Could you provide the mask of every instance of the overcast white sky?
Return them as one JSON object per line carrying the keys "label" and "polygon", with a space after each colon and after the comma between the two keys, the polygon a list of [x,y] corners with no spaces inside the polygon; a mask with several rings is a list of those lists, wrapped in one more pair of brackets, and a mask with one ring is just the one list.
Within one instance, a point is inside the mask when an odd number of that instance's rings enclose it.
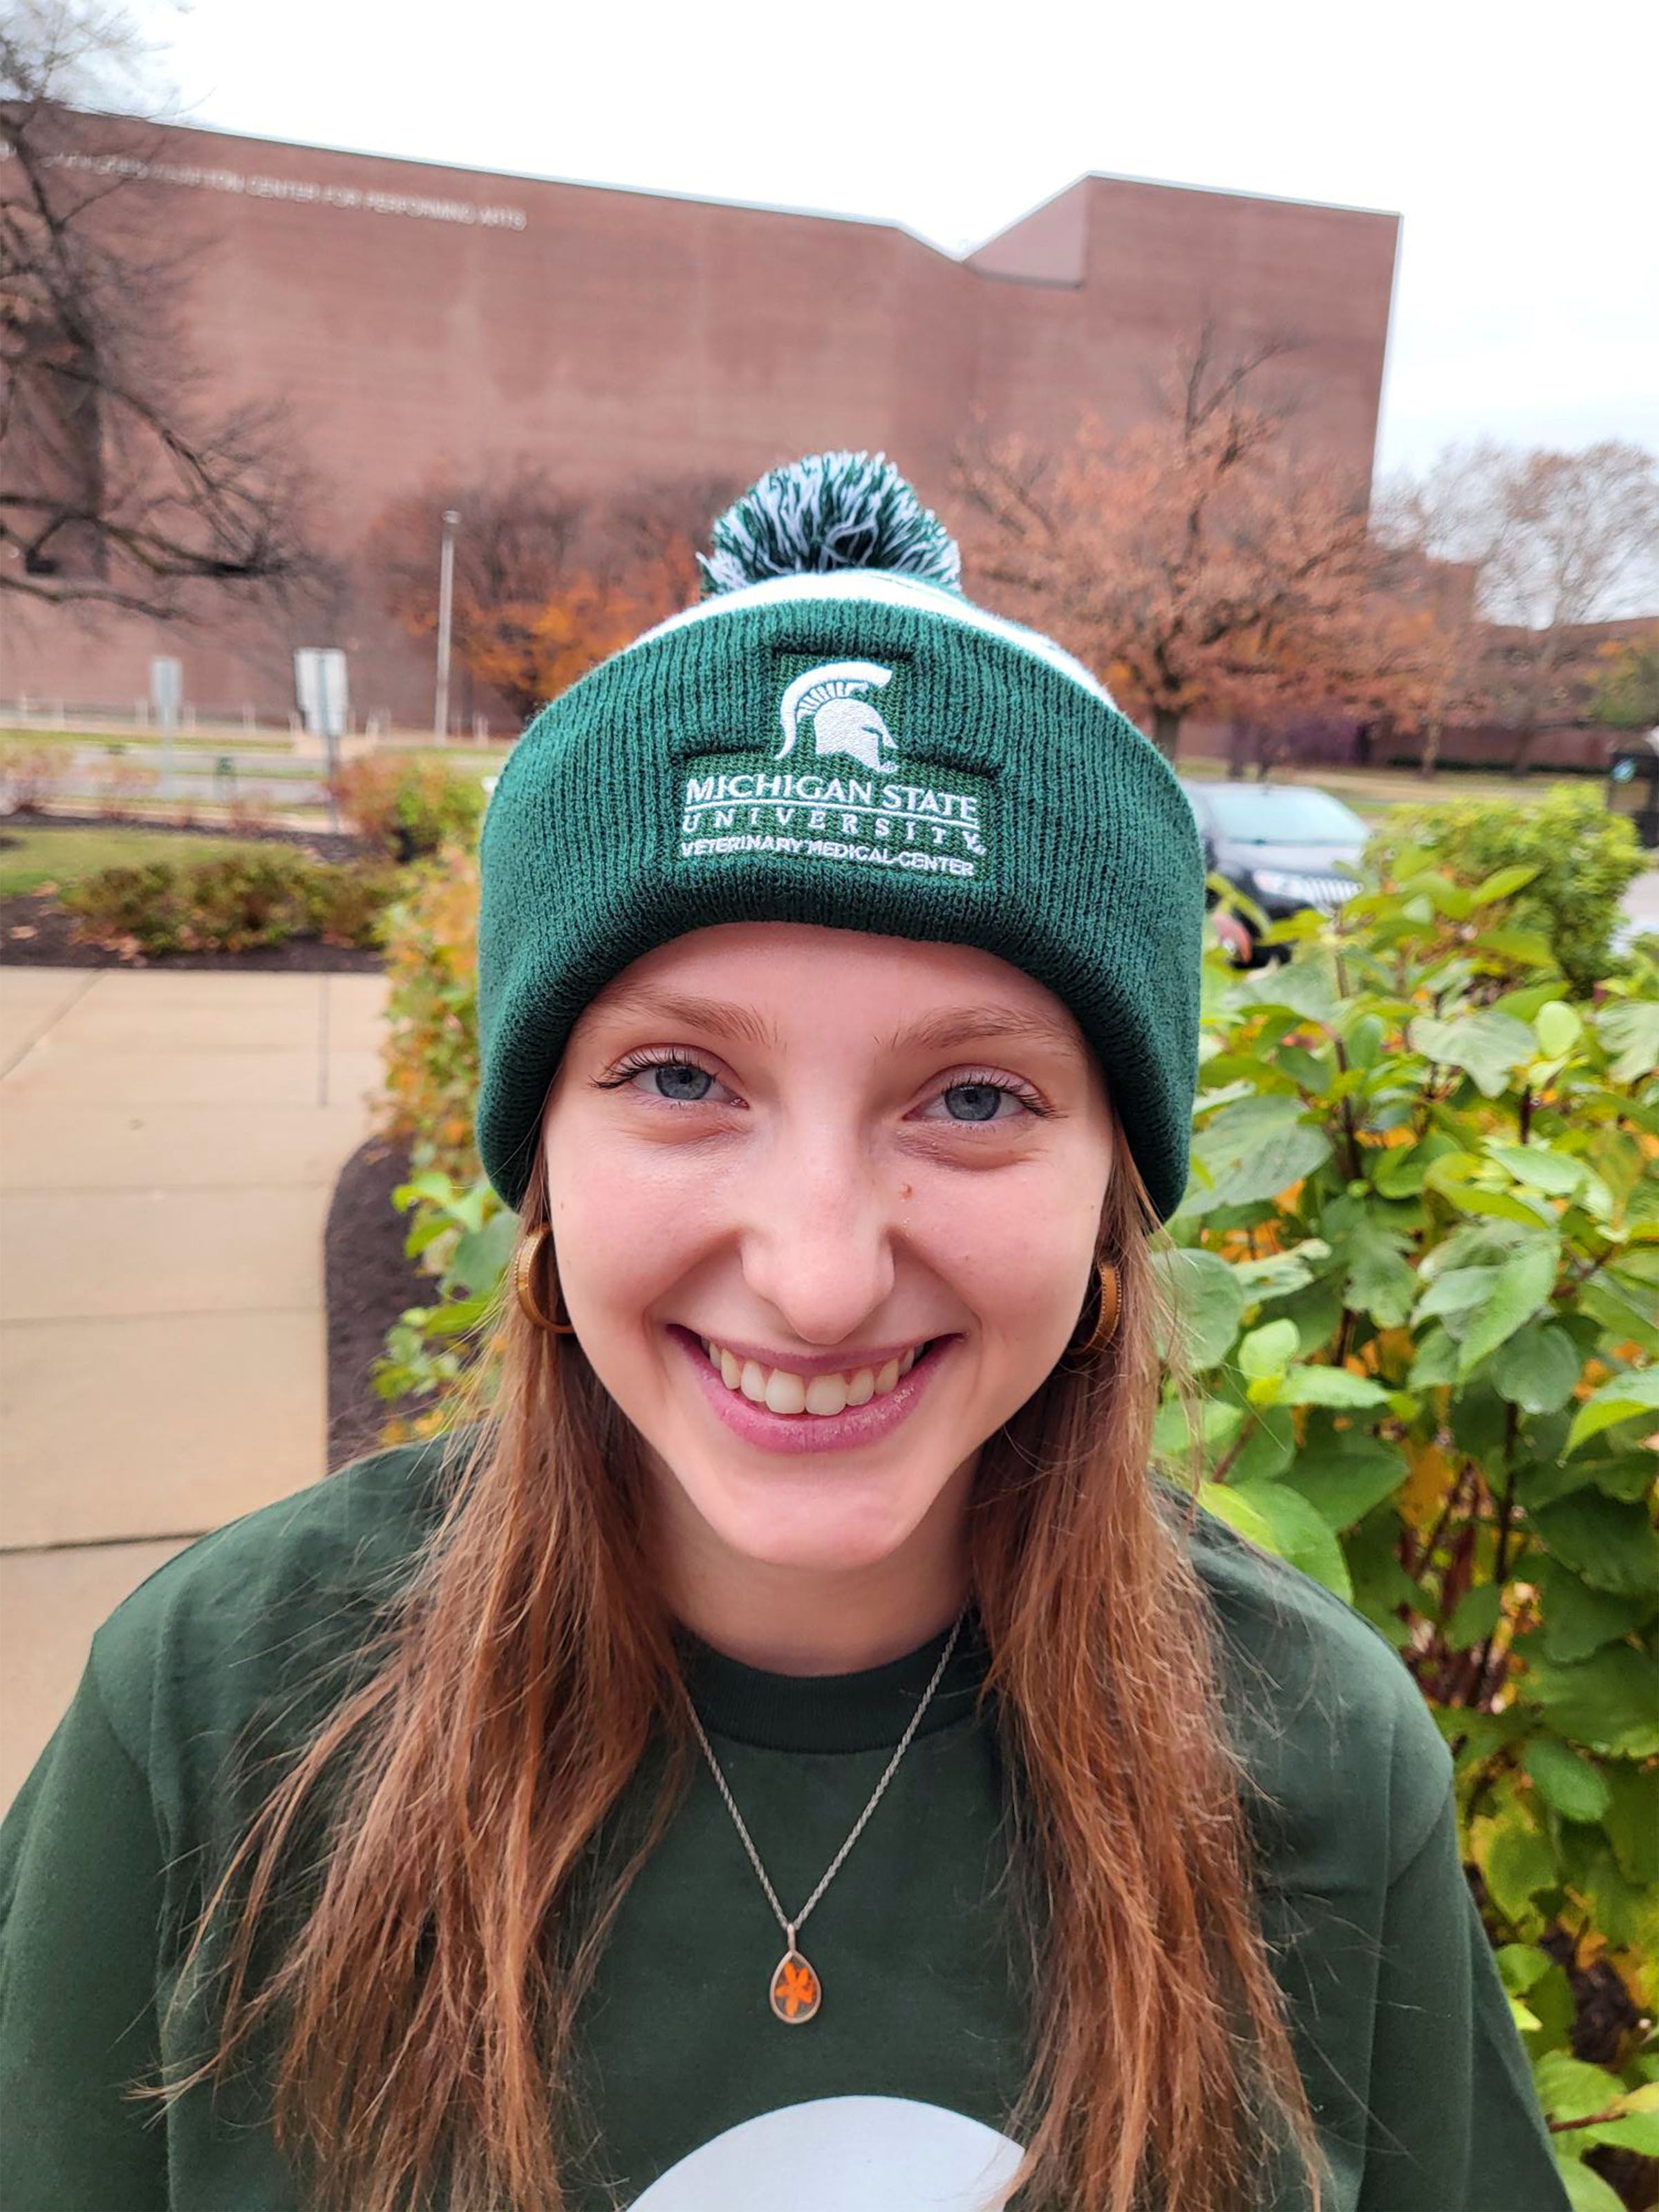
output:
{"label": "overcast white sky", "polygon": [[1426,0],[1186,0],[1121,9],[1105,0],[285,0],[279,14],[246,0],[135,0],[185,120],[276,138],[514,172],[896,219],[950,252],[964,251],[1088,170],[1388,210],[1405,217],[1379,459],[1382,467],[1425,465],[1443,443],[1477,435],[1570,447],[1611,435],[1659,447],[1659,173],[1654,136],[1659,13],[1652,0],[1577,0],[1574,5]]}

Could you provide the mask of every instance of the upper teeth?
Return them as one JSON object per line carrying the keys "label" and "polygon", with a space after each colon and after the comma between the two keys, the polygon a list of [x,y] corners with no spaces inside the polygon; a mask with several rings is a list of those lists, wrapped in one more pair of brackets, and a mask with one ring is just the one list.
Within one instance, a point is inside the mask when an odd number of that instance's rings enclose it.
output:
{"label": "upper teeth", "polygon": [[752,1359],[741,1359],[714,1341],[701,1339],[706,1356],[720,1373],[726,1387],[777,1414],[832,1416],[890,1392],[902,1376],[908,1373],[926,1345],[915,1346],[879,1367],[818,1375],[807,1378],[786,1369],[767,1367]]}

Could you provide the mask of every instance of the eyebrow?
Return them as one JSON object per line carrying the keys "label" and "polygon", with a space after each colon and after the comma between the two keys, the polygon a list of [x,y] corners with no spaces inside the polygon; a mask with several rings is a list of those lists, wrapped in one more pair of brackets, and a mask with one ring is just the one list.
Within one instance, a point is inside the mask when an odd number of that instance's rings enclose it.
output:
{"label": "eyebrow", "polygon": [[1004,1006],[960,1006],[944,1009],[881,1040],[882,1048],[893,1054],[910,1050],[952,1050],[971,1042],[1004,1041],[1059,1046],[1075,1054],[1079,1050],[1076,1032],[1068,1023],[1038,1012],[1020,1012]]}
{"label": "eyebrow", "polygon": [[[950,1051],[975,1042],[1012,1042],[1058,1047],[1079,1056],[1079,1038],[1066,1021],[1037,1012],[1023,1012],[999,1006],[947,1007],[878,1040],[878,1049],[891,1054],[918,1051]],[[768,1048],[779,1043],[775,1027],[741,1004],[700,996],[663,993],[644,986],[615,992],[605,1000],[605,1012],[650,1017],[674,1026]]]}
{"label": "eyebrow", "polygon": [[777,1042],[775,1028],[751,1010],[738,1004],[705,997],[665,994],[641,987],[615,991],[605,999],[605,1011],[647,1016],[683,1029],[693,1030],[766,1048]]}

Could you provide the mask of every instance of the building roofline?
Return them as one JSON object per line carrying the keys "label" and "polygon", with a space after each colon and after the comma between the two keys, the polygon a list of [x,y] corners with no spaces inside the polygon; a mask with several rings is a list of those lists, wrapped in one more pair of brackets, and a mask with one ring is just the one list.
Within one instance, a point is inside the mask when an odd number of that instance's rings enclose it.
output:
{"label": "building roofline", "polygon": [[1148,186],[1159,190],[1250,200],[1264,204],[1302,207],[1378,216],[1400,223],[1403,218],[1398,210],[1288,195],[1254,191],[1244,188],[1201,185],[1175,179],[1092,170],[1078,173],[1065,185],[1042,198],[968,249],[961,258],[968,260],[1083,185],[1096,181]]}
{"label": "building roofline", "polygon": [[[960,252],[950,252],[896,217],[852,214],[839,210],[549,174],[526,170],[471,167],[432,157],[329,144],[309,139],[280,137],[182,118],[167,120],[149,118],[153,126],[301,151],[441,170],[455,175],[479,177],[682,203],[761,215],[776,215],[891,231],[959,267],[1042,210],[1088,182],[1125,183],[1158,189],[1382,216],[1400,222],[1398,211],[1115,173],[1096,171],[1083,172]],[[107,119],[142,123],[148,119],[110,113]]]}
{"label": "building roofline", "polygon": [[895,231],[940,258],[953,262],[960,259],[895,217],[861,215],[648,186],[550,174],[526,170],[471,167],[434,157],[327,143],[310,139],[288,138],[186,118],[148,118],[109,112],[106,119],[150,125],[153,128],[192,132],[257,145],[444,171],[455,176],[483,178],[506,183],[523,182],[565,189],[672,201],[749,213],[787,216]]}

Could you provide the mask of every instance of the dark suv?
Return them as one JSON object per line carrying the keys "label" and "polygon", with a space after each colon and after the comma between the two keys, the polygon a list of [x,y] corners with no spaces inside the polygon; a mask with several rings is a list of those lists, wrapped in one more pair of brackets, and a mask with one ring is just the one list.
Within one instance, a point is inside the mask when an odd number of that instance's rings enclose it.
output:
{"label": "dark suv", "polygon": [[[1258,781],[1211,781],[1182,778],[1203,838],[1206,867],[1249,896],[1273,921],[1310,906],[1329,913],[1359,888],[1356,878],[1368,830],[1365,822],[1332,794],[1310,786]],[[1267,956],[1247,924],[1249,965],[1258,965]]]}

